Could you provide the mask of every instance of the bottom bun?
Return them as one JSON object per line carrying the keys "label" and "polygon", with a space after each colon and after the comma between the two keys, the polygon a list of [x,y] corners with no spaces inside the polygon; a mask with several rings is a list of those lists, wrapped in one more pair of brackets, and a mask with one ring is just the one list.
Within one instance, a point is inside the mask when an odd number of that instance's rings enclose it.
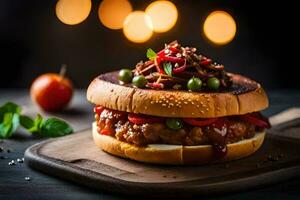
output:
{"label": "bottom bun", "polygon": [[250,155],[257,151],[263,143],[265,135],[265,132],[256,133],[254,137],[249,139],[245,139],[238,142],[227,145],[227,153],[224,157],[220,159],[216,159],[212,146],[213,145],[207,145],[187,146],[179,145],[157,144],[153,144],[142,147],[137,146],[124,142],[120,141],[113,137],[99,134],[97,131],[96,123],[93,123],[93,136],[95,144],[99,147],[104,151],[117,156],[134,160],[147,163],[177,165],[190,164],[195,165],[212,163],[217,162],[221,162],[239,159]]}

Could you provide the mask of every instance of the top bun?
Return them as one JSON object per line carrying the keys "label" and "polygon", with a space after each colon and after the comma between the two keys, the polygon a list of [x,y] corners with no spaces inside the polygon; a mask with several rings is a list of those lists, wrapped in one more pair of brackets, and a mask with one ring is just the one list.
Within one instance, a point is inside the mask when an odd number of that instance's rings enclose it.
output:
{"label": "top bun", "polygon": [[109,73],[103,74],[93,80],[89,86],[87,92],[87,99],[94,104],[103,106],[111,109],[133,113],[139,113],[149,115],[165,117],[192,118],[210,118],[234,115],[242,115],[248,113],[260,111],[268,107],[268,99],[266,94],[260,84],[246,77],[236,74],[229,74],[232,78],[233,84],[231,88],[220,92],[192,92],[181,90],[163,90],[143,89],[126,86],[118,84],[118,72],[111,72]]}

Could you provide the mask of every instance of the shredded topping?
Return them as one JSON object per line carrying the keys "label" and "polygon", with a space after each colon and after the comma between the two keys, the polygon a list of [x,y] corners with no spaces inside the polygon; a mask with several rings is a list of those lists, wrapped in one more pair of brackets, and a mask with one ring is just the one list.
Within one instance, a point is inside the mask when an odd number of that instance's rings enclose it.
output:
{"label": "shredded topping", "polygon": [[[223,65],[215,62],[211,59],[200,54],[198,54],[196,48],[192,47],[183,47],[176,41],[166,44],[164,49],[156,53],[151,49],[147,49],[147,56],[149,60],[145,62],[142,61],[138,63],[133,71],[134,76],[138,76],[141,75],[145,77],[147,81],[146,87],[154,89],[184,89],[193,90],[193,83],[190,83],[191,89],[188,84],[189,80],[196,78],[200,79],[201,83],[201,90],[217,90],[220,88],[226,88],[230,87],[232,82],[230,77],[225,71]],[[208,80],[213,78],[215,80]]]}

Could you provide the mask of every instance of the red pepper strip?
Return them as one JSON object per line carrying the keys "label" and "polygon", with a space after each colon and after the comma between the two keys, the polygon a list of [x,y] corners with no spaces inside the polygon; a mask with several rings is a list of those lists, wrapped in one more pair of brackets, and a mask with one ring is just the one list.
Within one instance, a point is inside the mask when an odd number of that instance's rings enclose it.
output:
{"label": "red pepper strip", "polygon": [[207,65],[211,64],[212,60],[210,59],[205,59],[201,61],[200,60],[200,65]]}
{"label": "red pepper strip", "polygon": [[247,114],[243,116],[244,119],[250,123],[260,127],[267,128],[271,128],[271,126],[267,119],[262,119],[261,117],[261,119],[252,114]]}
{"label": "red pepper strip", "polygon": [[179,49],[172,47],[167,48],[173,53],[179,53],[181,51]]}
{"label": "red pepper strip", "polygon": [[191,125],[196,126],[206,126],[211,124],[217,121],[219,119],[215,118],[203,119],[187,118],[183,118],[183,121]]}
{"label": "red pepper strip", "polygon": [[161,122],[165,119],[158,117],[153,117],[142,115],[133,114],[129,114],[128,116],[128,120],[132,123],[139,125],[147,123],[154,123]]}
{"label": "red pepper strip", "polygon": [[165,49],[162,50],[157,53],[157,56],[160,56],[165,55]]}
{"label": "red pepper strip", "polygon": [[164,88],[164,84],[160,83],[149,83],[146,85],[152,88],[159,89],[163,89]]}
{"label": "red pepper strip", "polygon": [[160,67],[160,64],[162,60],[161,59],[158,55],[155,59],[155,64],[157,71],[161,74],[165,74],[164,70]]}
{"label": "red pepper strip", "polygon": [[182,72],[185,71],[186,67],[187,67],[186,63],[186,59],[185,58],[184,64],[182,66],[175,68],[173,68],[172,73],[177,74]]}
{"label": "red pepper strip", "polygon": [[167,61],[183,64],[185,61],[185,59],[183,58],[174,57],[170,56],[162,55],[162,59],[163,61]]}
{"label": "red pepper strip", "polygon": [[94,108],[94,112],[98,114],[99,116],[105,108],[106,107],[101,106],[97,106],[95,107]]}

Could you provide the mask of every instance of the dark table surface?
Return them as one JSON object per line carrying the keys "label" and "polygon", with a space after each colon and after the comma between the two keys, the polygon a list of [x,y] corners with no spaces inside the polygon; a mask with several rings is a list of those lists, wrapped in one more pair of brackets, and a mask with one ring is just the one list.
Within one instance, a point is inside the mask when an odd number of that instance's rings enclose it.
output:
{"label": "dark table surface", "polygon": [[[0,159],[0,199],[118,199],[133,198],[109,193],[101,191],[97,191],[38,172],[31,169],[24,164],[18,163],[10,167],[8,164],[11,160],[15,160],[23,157],[25,149],[34,144],[45,139],[32,136],[21,129],[11,138],[0,141],[0,145],[5,150],[0,152],[0,156],[8,158]],[[82,130],[90,127],[93,120],[92,107],[85,99],[85,91],[76,91],[74,98],[68,110],[63,113],[58,113],[54,114],[44,113],[33,105],[28,95],[28,91],[24,90],[1,90],[0,92],[0,105],[7,101],[13,101],[23,106],[23,112],[29,115],[34,116],[38,112],[45,116],[54,116],[63,118],[70,122],[75,130]],[[212,199],[267,199],[300,199],[300,178],[294,178],[292,180],[263,188],[216,197],[212,197]],[[270,116],[275,114],[290,107],[300,107],[300,90],[276,90],[268,92],[270,100],[270,108],[264,112],[265,115]],[[30,177],[30,181],[26,181],[24,177]],[[196,200],[201,197],[195,197]],[[6,152],[9,148],[10,152]]]}

